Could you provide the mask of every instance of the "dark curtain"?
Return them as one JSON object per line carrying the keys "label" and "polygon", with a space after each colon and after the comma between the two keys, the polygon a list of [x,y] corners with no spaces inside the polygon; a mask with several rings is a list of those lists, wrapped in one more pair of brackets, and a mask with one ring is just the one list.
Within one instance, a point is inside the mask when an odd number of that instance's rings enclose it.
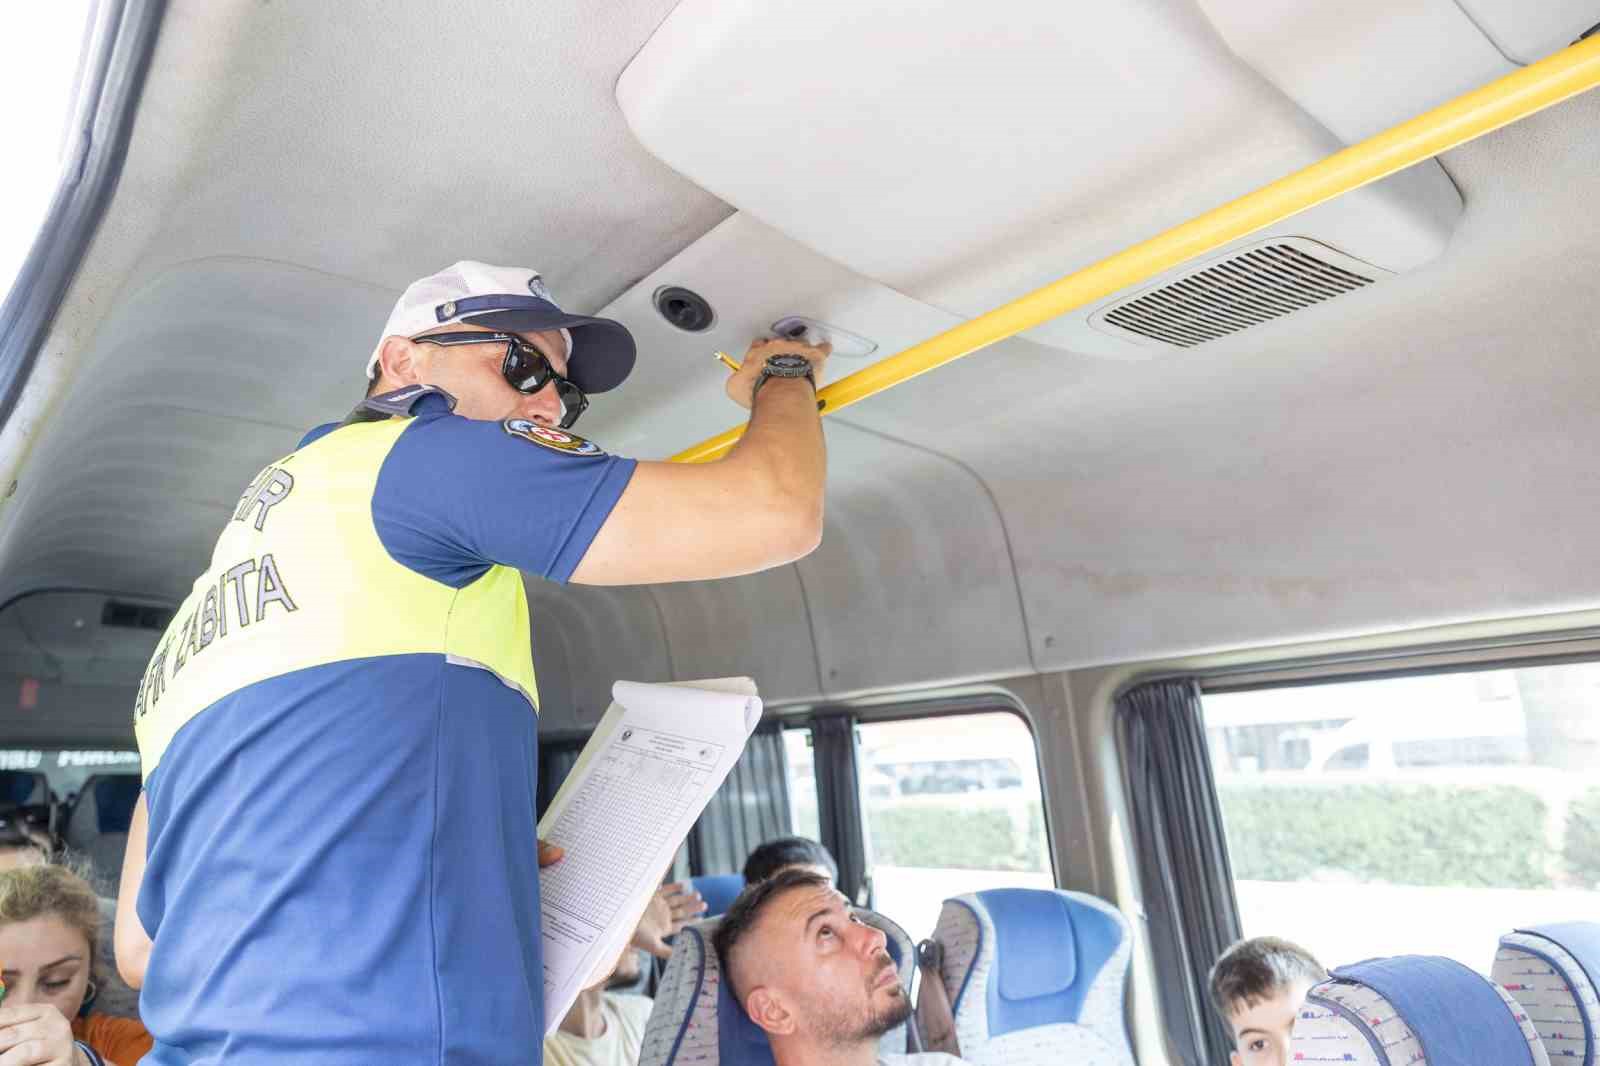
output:
{"label": "dark curtain", "polygon": [[581,740],[551,744],[541,743],[539,747],[539,761],[537,789],[537,817],[541,819],[565,779],[575,764],[585,742]]}
{"label": "dark curtain", "polygon": [[714,794],[687,840],[692,874],[732,873],[741,871],[748,853],[761,842],[791,833],[786,754],[780,730],[775,723],[759,727],[720,789]]}
{"label": "dark curtain", "polygon": [[1143,898],[1164,1026],[1184,1065],[1227,1064],[1232,1046],[1226,1028],[1210,1006],[1205,985],[1209,968],[1222,951],[1241,935],[1231,869],[1203,723],[1199,685],[1192,680],[1170,680],[1140,685],[1117,697],[1117,715]]}
{"label": "dark curtain", "polygon": [[870,904],[864,894],[866,887],[865,852],[859,808],[859,781],[854,722],[849,716],[835,715],[817,718],[813,724],[813,748],[817,779],[820,831],[823,843],[835,857],[839,872],[838,886],[847,897],[863,905]]}

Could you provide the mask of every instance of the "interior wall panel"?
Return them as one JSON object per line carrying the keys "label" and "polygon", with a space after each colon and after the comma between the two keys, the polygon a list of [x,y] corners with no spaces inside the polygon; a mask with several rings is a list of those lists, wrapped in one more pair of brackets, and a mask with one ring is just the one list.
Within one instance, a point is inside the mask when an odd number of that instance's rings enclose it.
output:
{"label": "interior wall panel", "polygon": [[611,702],[611,687],[617,679],[659,683],[673,679],[672,666],[659,616],[647,590],[639,587],[610,587],[560,586],[536,579],[525,580],[530,608],[535,665],[540,691],[541,732],[592,729]]}
{"label": "interior wall panel", "polygon": [[897,685],[957,682],[1031,671],[1027,642],[1005,530],[985,487],[969,470],[935,453],[903,444],[834,420],[829,431],[831,485],[825,535],[818,550],[797,564],[810,612],[824,693],[836,697]]}
{"label": "interior wall panel", "polygon": [[820,695],[817,660],[803,590],[795,567],[789,566],[730,580],[659,585],[651,589],[664,618],[676,680],[745,675],[753,677],[767,702],[813,700]]}

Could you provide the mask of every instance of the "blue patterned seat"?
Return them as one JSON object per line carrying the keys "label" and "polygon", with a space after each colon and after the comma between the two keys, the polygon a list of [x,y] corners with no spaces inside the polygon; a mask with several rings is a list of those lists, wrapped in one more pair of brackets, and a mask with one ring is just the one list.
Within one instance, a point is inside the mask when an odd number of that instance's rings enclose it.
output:
{"label": "blue patterned seat", "polygon": [[1295,1025],[1291,1047],[1292,1061],[1309,1063],[1334,1062],[1360,1066],[1551,1066],[1542,1042],[1524,1010],[1500,986],[1455,961],[1433,956],[1405,956],[1370,961],[1334,970],[1329,979],[1312,987]]}
{"label": "blue patterned seat", "polygon": [[1054,889],[996,889],[946,899],[933,937],[943,950],[942,970],[962,1058],[975,1066],[1044,1066],[1067,1062],[1077,1066],[1133,1066],[1135,1060],[1127,1032],[1123,1007],[1125,979],[1132,951],[1128,923],[1118,909],[1094,896]]}
{"label": "blue patterned seat", "polygon": [[1600,979],[1600,923],[1575,922],[1526,928],[1509,933],[1500,940],[1491,976],[1526,1010],[1552,1061],[1571,1062],[1573,1066],[1594,1066],[1600,1058],[1600,1042],[1595,1029],[1600,1026],[1600,999],[1595,982]]}

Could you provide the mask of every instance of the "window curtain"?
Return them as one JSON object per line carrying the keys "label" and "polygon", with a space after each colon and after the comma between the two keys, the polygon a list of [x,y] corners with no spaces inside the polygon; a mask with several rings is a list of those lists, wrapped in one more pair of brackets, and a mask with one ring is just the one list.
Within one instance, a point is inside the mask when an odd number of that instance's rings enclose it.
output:
{"label": "window curtain", "polygon": [[691,872],[697,874],[741,872],[747,856],[759,843],[791,833],[786,753],[781,733],[775,722],[759,727],[722,786],[713,796],[690,834],[688,843]]}
{"label": "window curtain", "polygon": [[537,789],[537,817],[542,819],[549,805],[577,760],[585,741],[581,740],[550,744],[541,743],[539,747],[539,763]]}
{"label": "window curtain", "polygon": [[1232,1040],[1209,1002],[1206,980],[1211,964],[1241,933],[1232,874],[1204,728],[1199,685],[1193,679],[1156,681],[1138,686],[1117,697],[1117,718],[1144,906],[1165,1030],[1185,1066],[1228,1063]]}
{"label": "window curtain", "polygon": [[819,825],[823,843],[835,858],[839,870],[838,887],[847,897],[860,904],[870,905],[865,864],[865,847],[859,801],[859,779],[854,720],[847,716],[837,714],[817,718],[813,724],[813,748],[817,779]]}

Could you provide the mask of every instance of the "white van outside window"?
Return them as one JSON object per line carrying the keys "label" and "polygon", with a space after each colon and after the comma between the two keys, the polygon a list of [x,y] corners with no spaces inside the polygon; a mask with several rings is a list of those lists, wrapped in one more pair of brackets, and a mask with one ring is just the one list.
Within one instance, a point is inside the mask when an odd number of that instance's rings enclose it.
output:
{"label": "white van outside window", "polygon": [[1330,965],[1401,953],[1444,954],[1487,974],[1499,936],[1518,926],[1591,917],[1600,906],[1600,664],[1586,663],[1426,675],[1205,694],[1205,721],[1245,935],[1278,935],[1299,941]]}

